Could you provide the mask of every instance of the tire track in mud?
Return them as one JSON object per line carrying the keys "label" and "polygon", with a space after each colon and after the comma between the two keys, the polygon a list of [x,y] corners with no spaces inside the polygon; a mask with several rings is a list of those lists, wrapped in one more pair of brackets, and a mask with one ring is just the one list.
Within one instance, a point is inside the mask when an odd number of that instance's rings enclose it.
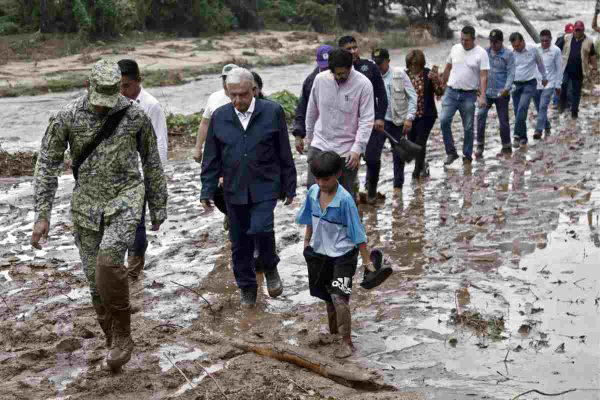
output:
{"label": "tire track in mud", "polygon": [[[508,158],[493,157],[499,149],[494,112],[489,119],[486,158],[463,168],[459,161],[445,171],[441,165],[444,155],[439,128],[434,129],[429,147],[431,177],[423,182],[411,183],[412,166],[406,167],[406,181],[402,196],[392,194],[391,153],[384,152],[381,191],[388,196],[380,207],[360,206],[371,244],[382,248],[396,272],[383,286],[369,293],[356,287],[352,300],[355,340],[358,350],[352,362],[380,370],[387,382],[406,390],[389,398],[471,398],[469,392],[502,399],[532,385],[523,381],[534,381],[557,386],[578,383],[590,387],[595,370],[577,370],[583,379],[576,380],[566,375],[567,361],[599,360],[595,351],[587,359],[580,354],[589,346],[578,337],[585,334],[590,346],[597,337],[576,322],[575,340],[565,339],[567,351],[557,375],[526,374],[555,361],[554,349],[543,345],[559,345],[556,324],[572,323],[574,318],[554,306],[558,300],[576,301],[583,293],[572,285],[579,271],[566,265],[555,251],[570,224],[575,236],[590,236],[579,244],[572,242],[573,258],[598,259],[598,247],[593,245],[598,181],[597,175],[600,128],[595,114],[598,103],[586,104],[577,126],[561,117],[552,136]],[[230,249],[219,213],[201,215],[199,204],[199,167],[186,160],[169,164],[169,219],[158,234],[151,234],[143,280],[131,286],[132,304],[142,309],[133,316],[135,354],[122,375],[112,376],[99,369],[104,352],[102,335],[94,320],[84,278],[72,239],[68,210],[72,177],[61,177],[49,243],[44,250],[34,252],[28,244],[32,224],[31,185],[27,181],[1,188],[3,201],[0,208],[0,292],[7,302],[1,304],[0,398],[102,398],[111,397],[145,399],[179,396],[183,398],[218,398],[220,394],[198,363],[210,369],[232,398],[264,399],[273,398],[387,398],[388,394],[362,394],[292,366],[237,351],[224,338],[282,342],[307,347],[329,357],[336,340],[325,334],[324,306],[310,298],[302,252],[302,231],[293,222],[306,190],[302,187],[292,207],[277,206],[276,231],[285,291],[279,299],[269,299],[263,286],[256,311],[242,313],[230,265]],[[505,319],[504,340],[497,341],[449,323],[452,307]],[[598,319],[589,312],[598,283],[593,276],[583,274],[587,304],[572,303],[572,314]],[[167,353],[197,386],[192,391],[180,373],[168,363]],[[297,156],[298,182],[306,180],[305,157]],[[537,273],[536,258],[547,259],[549,275]],[[560,280],[569,280],[569,289],[556,295],[551,292]],[[210,309],[197,294],[172,282],[191,287],[212,303]],[[460,121],[454,121],[455,137],[460,138]],[[513,363],[501,363],[508,348]],[[531,328],[526,337],[519,333],[522,324]],[[449,338],[458,339],[456,347],[450,346]],[[511,378],[506,381],[496,370]]]}

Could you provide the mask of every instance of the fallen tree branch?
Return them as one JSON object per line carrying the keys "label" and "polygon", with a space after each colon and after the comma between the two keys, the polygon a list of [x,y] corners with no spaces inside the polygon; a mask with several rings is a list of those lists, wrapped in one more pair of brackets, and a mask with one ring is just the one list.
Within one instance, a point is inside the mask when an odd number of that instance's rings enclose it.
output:
{"label": "fallen tree branch", "polygon": [[199,364],[202,369],[206,374],[208,376],[214,381],[217,387],[225,399],[228,400],[228,398],[220,386],[218,382],[210,372],[203,366],[199,362]]}
{"label": "fallen tree branch", "polygon": [[188,290],[196,294],[197,295],[206,302],[210,311],[213,316],[215,315],[214,310],[213,310],[210,302],[200,293],[196,290],[190,287],[179,283],[174,281],[171,281],[171,283],[175,284]]}
{"label": "fallen tree branch", "polygon": [[228,339],[229,343],[234,347],[248,352],[252,352],[263,356],[294,364],[329,379],[348,387],[371,391],[378,391],[382,390],[393,391],[398,391],[395,387],[383,383],[378,375],[373,373],[366,373],[350,364],[341,365],[323,357],[318,354],[299,348],[283,344],[249,343],[235,339]]}
{"label": "fallen tree branch", "polygon": [[185,374],[173,361],[169,356],[167,353],[164,353],[165,358],[175,367],[184,378],[190,386],[193,391],[199,396],[201,395],[196,391],[195,387]]}
{"label": "fallen tree branch", "polygon": [[548,396],[553,397],[576,391],[578,389],[571,389],[558,393],[548,393],[542,392],[536,389],[533,389],[520,394],[519,394],[511,399],[515,400],[524,395],[531,393],[536,393],[544,396]]}

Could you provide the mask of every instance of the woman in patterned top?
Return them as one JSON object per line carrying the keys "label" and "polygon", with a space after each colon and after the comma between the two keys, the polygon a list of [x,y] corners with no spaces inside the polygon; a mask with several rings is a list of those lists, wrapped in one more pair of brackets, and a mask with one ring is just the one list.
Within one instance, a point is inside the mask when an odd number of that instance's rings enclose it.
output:
{"label": "woman in patterned top", "polygon": [[425,165],[426,144],[430,133],[437,118],[437,111],[435,103],[435,95],[439,96],[443,94],[444,89],[436,67],[433,71],[425,67],[426,62],[424,54],[421,50],[416,49],[409,52],[406,57],[406,61],[407,73],[416,91],[418,99],[416,117],[413,123],[411,131],[408,135],[408,139],[422,147],[422,151],[415,161],[415,168],[412,175],[413,179],[429,176],[429,172]]}

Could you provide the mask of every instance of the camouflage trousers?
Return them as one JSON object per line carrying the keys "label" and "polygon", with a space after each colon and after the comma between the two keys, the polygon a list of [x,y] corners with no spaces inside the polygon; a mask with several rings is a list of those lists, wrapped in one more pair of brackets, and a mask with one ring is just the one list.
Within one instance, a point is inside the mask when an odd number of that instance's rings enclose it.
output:
{"label": "camouflage trousers", "polygon": [[78,225],[74,225],[74,232],[75,242],[80,254],[84,273],[87,279],[89,285],[91,297],[94,304],[103,304],[97,289],[96,280],[96,269],[97,259],[99,255],[109,257],[113,265],[124,265],[126,250],[132,246],[136,235],[136,229],[140,221],[121,218],[117,217],[113,217],[110,221],[102,221],[99,231],[92,230]]}

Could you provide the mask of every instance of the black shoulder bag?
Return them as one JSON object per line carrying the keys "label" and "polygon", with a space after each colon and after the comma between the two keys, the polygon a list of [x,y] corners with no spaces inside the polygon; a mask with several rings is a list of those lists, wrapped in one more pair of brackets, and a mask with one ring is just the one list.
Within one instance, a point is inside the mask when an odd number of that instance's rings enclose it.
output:
{"label": "black shoulder bag", "polygon": [[111,136],[118,126],[130,106],[128,106],[109,116],[103,125],[101,129],[90,143],[83,148],[81,155],[77,160],[73,159],[72,167],[73,175],[76,181],[78,180],[79,170],[80,167],[83,163],[99,145],[103,141]]}

